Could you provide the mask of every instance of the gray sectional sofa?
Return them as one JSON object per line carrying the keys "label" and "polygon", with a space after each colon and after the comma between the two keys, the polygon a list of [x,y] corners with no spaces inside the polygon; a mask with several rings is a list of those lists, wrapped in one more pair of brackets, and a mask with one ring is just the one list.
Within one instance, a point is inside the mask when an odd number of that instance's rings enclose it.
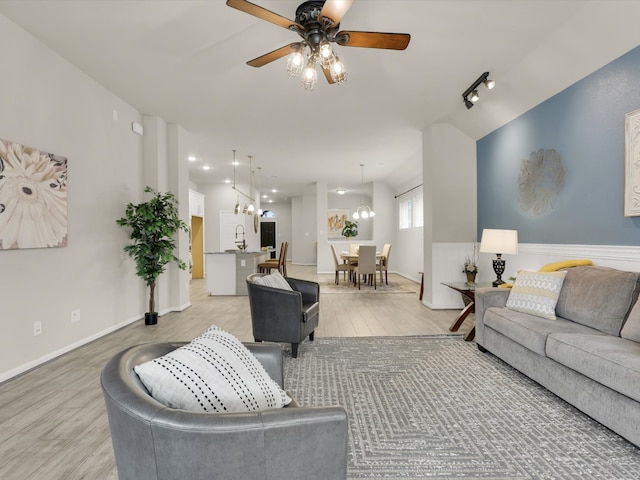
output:
{"label": "gray sectional sofa", "polygon": [[502,288],[485,288],[476,290],[476,341],[481,351],[489,351],[566,401],[636,445],[640,447],[640,302],[636,302],[640,288],[640,274],[596,266],[569,267],[556,304],[556,321],[513,310],[506,307],[510,290]]}

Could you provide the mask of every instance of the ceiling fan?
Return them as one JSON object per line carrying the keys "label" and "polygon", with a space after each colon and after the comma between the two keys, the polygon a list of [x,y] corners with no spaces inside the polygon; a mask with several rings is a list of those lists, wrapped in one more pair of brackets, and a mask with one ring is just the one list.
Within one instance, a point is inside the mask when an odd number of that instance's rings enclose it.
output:
{"label": "ceiling fan", "polygon": [[298,6],[294,21],[245,0],[227,0],[227,5],[284,28],[294,31],[301,37],[302,41],[292,43],[251,60],[246,63],[254,67],[261,67],[289,54],[287,68],[292,77],[302,73],[302,82],[305,89],[313,89],[317,83],[316,65],[320,66],[329,84],[345,82],[347,76],[344,66],[331,46],[331,43],[349,47],[359,47],[398,50],[405,50],[410,40],[410,34],[339,30],[340,22],[354,0],[308,0]]}

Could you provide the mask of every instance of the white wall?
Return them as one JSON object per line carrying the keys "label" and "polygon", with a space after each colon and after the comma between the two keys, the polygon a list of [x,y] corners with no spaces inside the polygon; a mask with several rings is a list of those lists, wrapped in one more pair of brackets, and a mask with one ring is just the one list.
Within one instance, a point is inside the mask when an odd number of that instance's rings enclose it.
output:
{"label": "white wall", "polygon": [[292,263],[302,265],[316,265],[317,261],[317,240],[318,236],[317,223],[317,215],[316,196],[307,195],[299,197],[294,197],[291,204],[292,212],[292,241],[289,248],[291,261]]}
{"label": "white wall", "polygon": [[[121,250],[129,238],[125,229],[116,225],[115,220],[123,215],[126,202],[143,200],[142,138],[131,131],[131,121],[142,122],[142,115],[5,18],[0,16],[0,37],[5,65],[12,66],[0,78],[0,136],[5,139],[68,157],[68,246],[63,248],[31,249],[0,251],[2,286],[0,290],[0,382],[50,358],[137,318],[146,310],[146,293],[144,285],[136,276],[133,261]],[[33,321],[42,321],[42,335],[33,337]],[[71,324],[71,310],[81,309],[81,321]]]}

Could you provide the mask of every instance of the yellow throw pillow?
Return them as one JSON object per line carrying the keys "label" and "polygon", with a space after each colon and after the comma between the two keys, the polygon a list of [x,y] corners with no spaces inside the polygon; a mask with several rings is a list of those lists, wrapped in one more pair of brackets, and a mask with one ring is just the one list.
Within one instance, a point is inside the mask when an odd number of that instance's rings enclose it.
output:
{"label": "yellow throw pillow", "polygon": [[588,266],[593,265],[592,261],[588,259],[569,259],[571,260],[566,260],[547,264],[540,268],[538,272],[551,272],[574,266]]}

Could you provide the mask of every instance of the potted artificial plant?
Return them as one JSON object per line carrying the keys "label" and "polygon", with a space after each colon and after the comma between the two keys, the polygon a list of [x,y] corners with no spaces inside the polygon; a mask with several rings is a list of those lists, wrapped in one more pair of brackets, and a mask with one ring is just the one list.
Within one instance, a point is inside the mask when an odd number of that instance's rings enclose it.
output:
{"label": "potted artificial plant", "polygon": [[154,195],[151,200],[137,205],[130,203],[126,206],[125,216],[117,220],[117,224],[131,229],[130,238],[133,242],[123,248],[136,261],[136,272],[139,277],[144,280],[149,289],[149,310],[145,315],[145,324],[152,325],[157,323],[158,314],[155,310],[155,290],[157,278],[163,273],[170,262],[175,261],[180,269],[186,269],[186,264],[173,254],[176,244],[174,236],[180,229],[188,233],[188,225],[179,218],[178,203],[173,194],[169,192],[165,193],[158,192],[147,186],[144,191]]}
{"label": "potted artificial plant", "polygon": [[342,230],[341,234],[348,239],[352,237],[356,237],[358,234],[358,224],[357,222],[353,222],[349,220],[345,220],[344,226]]}

